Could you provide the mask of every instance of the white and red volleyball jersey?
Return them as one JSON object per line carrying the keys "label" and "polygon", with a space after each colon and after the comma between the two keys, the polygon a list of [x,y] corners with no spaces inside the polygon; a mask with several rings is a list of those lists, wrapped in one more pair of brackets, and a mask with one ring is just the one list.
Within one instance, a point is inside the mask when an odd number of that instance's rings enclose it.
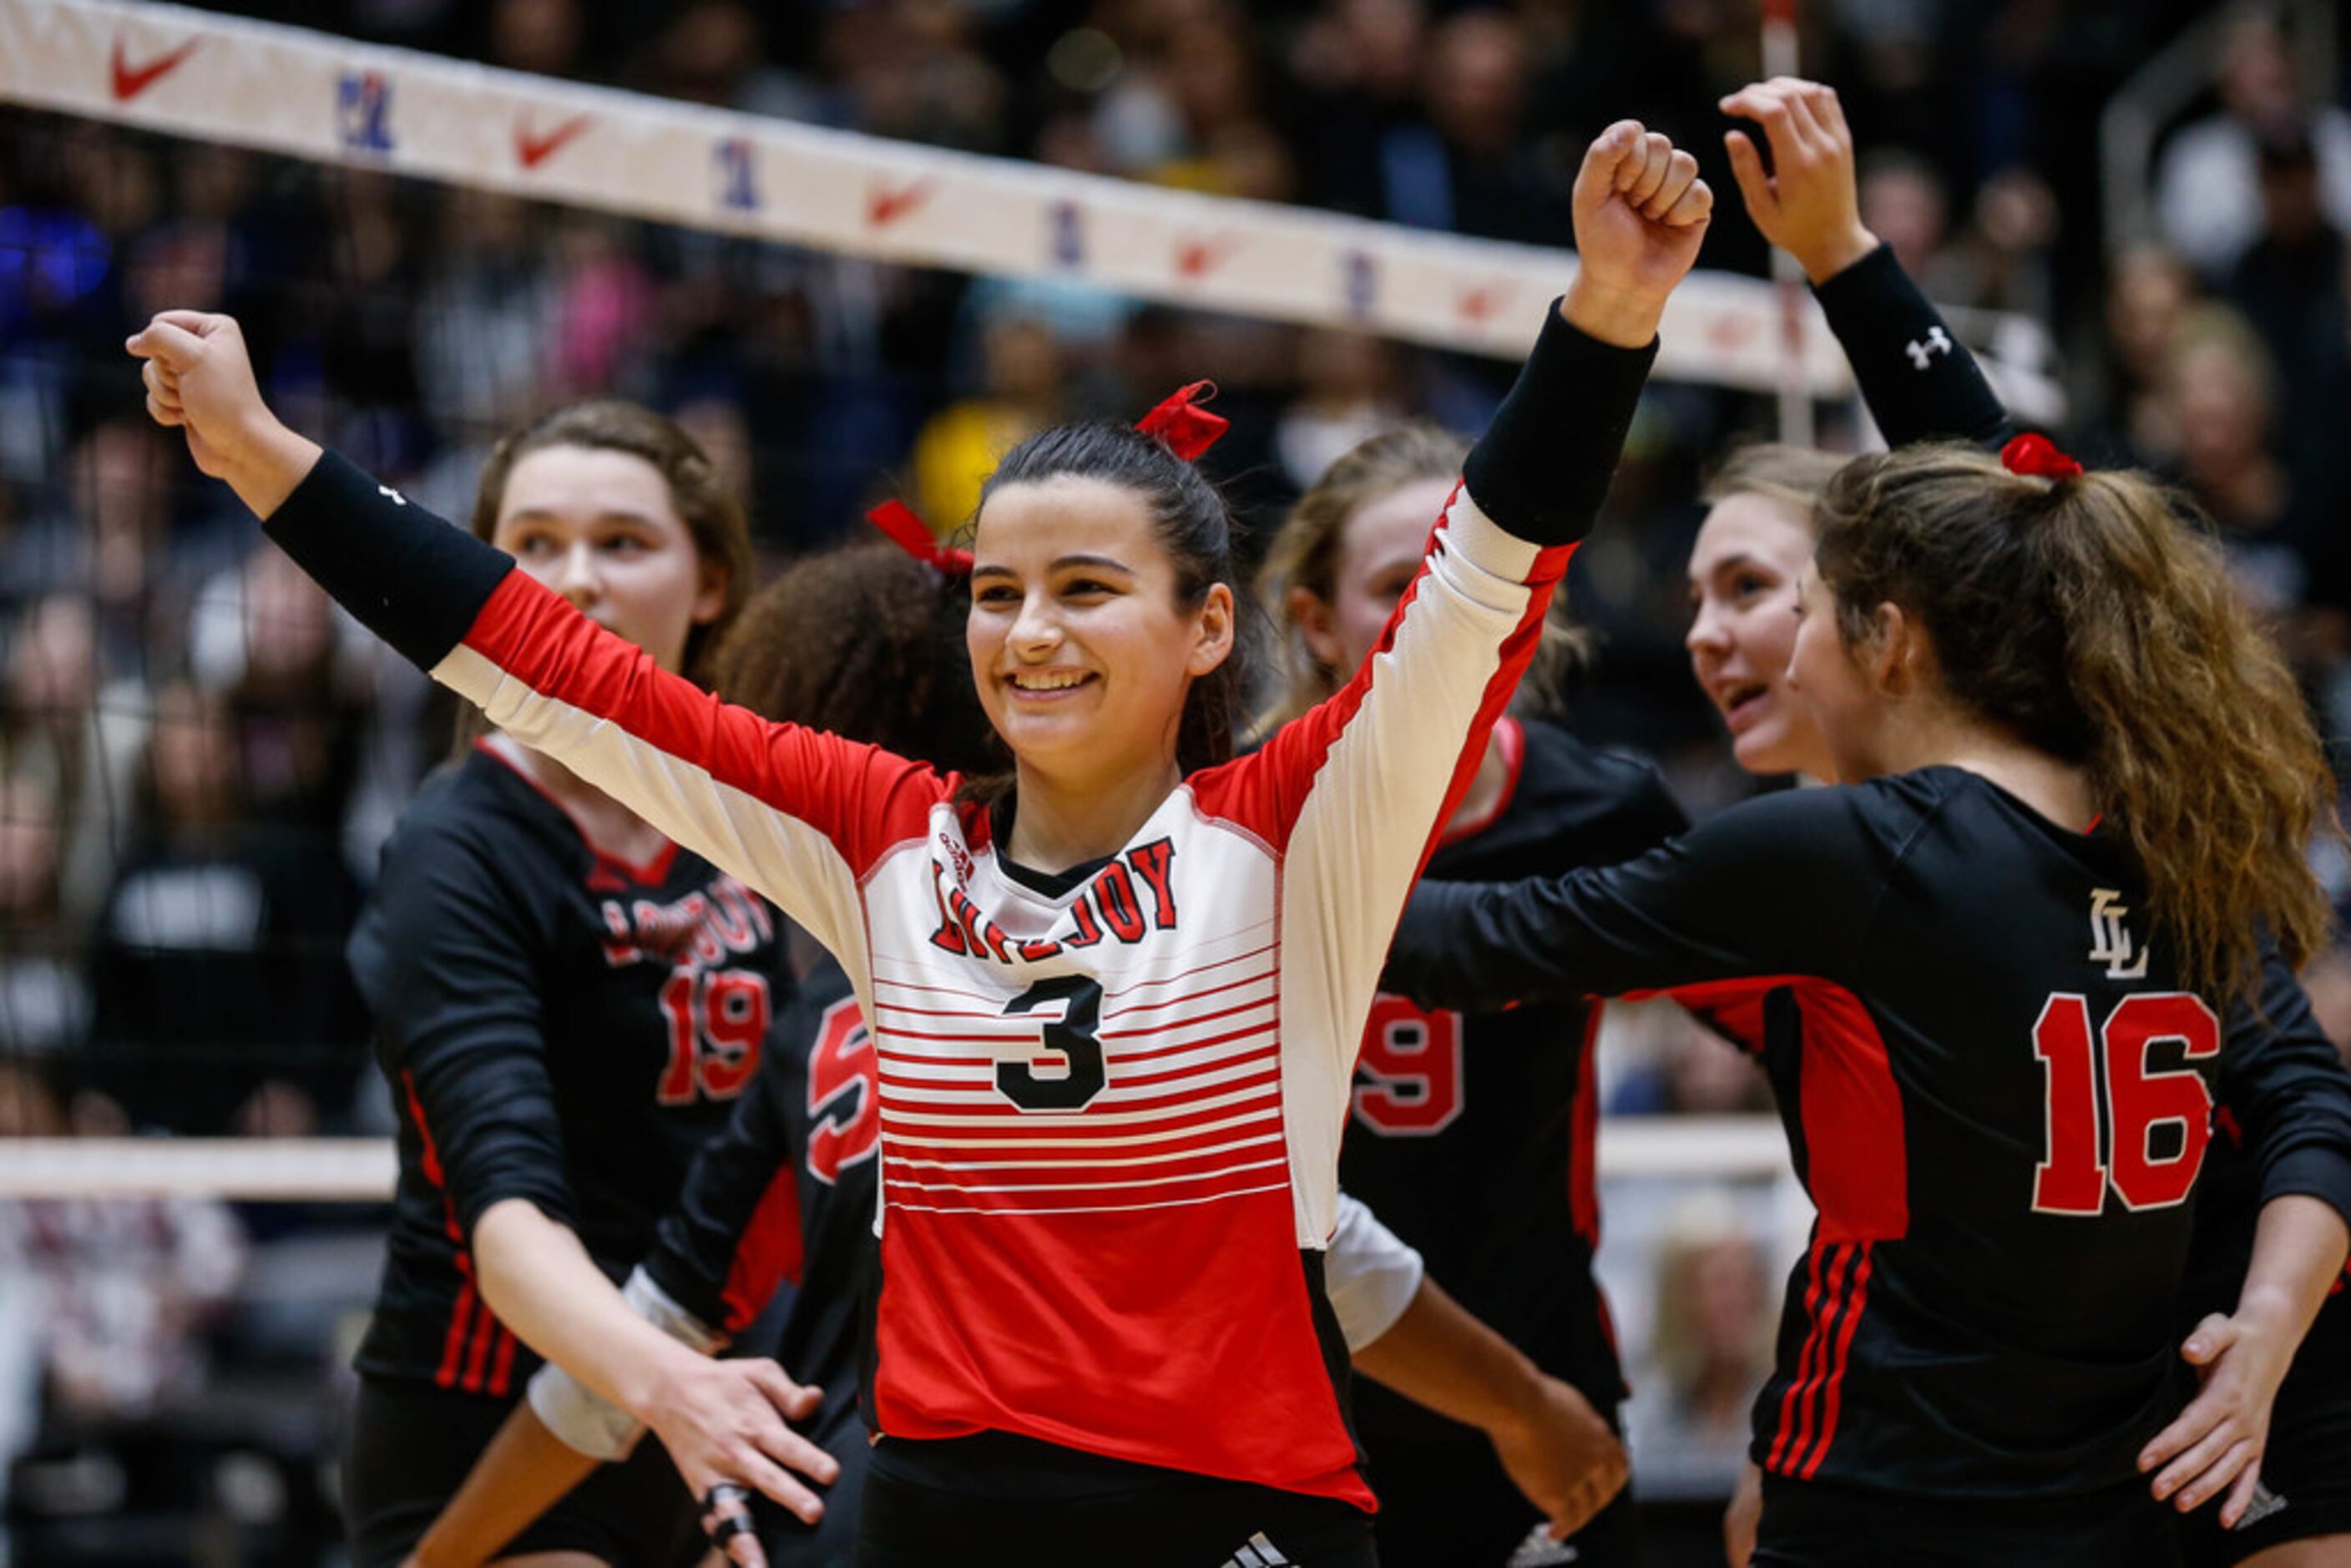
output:
{"label": "white and red volleyball jersey", "polygon": [[[902,758],[725,706],[590,622],[506,561],[329,456],[270,522],[270,531],[340,599],[508,733],[548,754],[768,897],[837,955],[872,1031],[881,1082],[883,1185],[872,1407],[884,1435],[927,1439],[1001,1430],[1119,1458],[1372,1504],[1317,1325],[1308,1253],[1323,1249],[1335,1223],[1337,1156],[1354,1058],[1389,939],[1407,891],[1532,652],[1551,591],[1606,486],[1649,354],[1609,349],[1557,324],[1552,325],[1469,472],[1433,531],[1428,559],[1371,659],[1343,691],[1245,758],[1191,775],[1099,871],[1056,897],[1006,873],[982,807],[956,800],[958,780]],[[1503,497],[1512,530],[1480,508]]]}

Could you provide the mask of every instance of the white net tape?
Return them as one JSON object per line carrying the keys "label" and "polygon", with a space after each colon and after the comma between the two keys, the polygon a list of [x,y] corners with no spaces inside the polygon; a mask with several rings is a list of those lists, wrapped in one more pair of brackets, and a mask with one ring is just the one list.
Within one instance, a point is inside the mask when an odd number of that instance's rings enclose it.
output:
{"label": "white net tape", "polygon": [[[133,1138],[130,1139],[34,1139],[0,1142],[0,1199],[54,1197],[203,1197],[249,1200],[376,1202],[391,1197],[395,1172],[394,1147],[388,1138],[258,1140]],[[1598,1157],[1603,1179],[1651,1176],[1769,1179],[1788,1171],[1788,1153],[1780,1126],[1769,1117],[1616,1118],[1603,1122]]]}
{"label": "white net tape", "polygon": [[[1287,322],[1351,328],[1419,343],[1510,359],[1524,354],[1545,302],[1573,276],[1572,253],[1447,235],[1297,208],[1190,193],[598,89],[174,6],[106,0],[8,0],[0,5],[0,99],[196,138],[854,256],[987,275],[1061,281],[1155,301]],[[1663,329],[1658,376],[1765,392],[1779,388],[1790,349],[1774,286],[1763,279],[1702,272],[1677,291]],[[1805,382],[1822,398],[1850,392],[1849,368],[1807,298],[1799,346]],[[2061,394],[2035,367],[2014,362],[1990,366],[2009,402],[2028,418],[2048,421],[2063,411]],[[2045,345],[2032,323],[1996,318],[1980,323],[1987,343]]]}

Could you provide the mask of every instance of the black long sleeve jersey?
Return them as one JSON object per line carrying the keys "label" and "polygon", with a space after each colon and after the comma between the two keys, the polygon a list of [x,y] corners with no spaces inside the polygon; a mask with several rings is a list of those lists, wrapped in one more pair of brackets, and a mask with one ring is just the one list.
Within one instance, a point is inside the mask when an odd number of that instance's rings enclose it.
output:
{"label": "black long sleeve jersey", "polygon": [[[1341,1152],[1341,1183],[1422,1254],[1432,1277],[1548,1372],[1572,1382],[1604,1410],[1622,1400],[1625,1389],[1591,1266],[1599,1229],[1593,1161],[1596,1113],[1589,1040],[1598,1009],[1578,996],[1505,1011],[1423,1010],[1392,993],[1375,1000],[1352,1087],[1350,1125]],[[1592,750],[1552,725],[1504,721],[1494,738],[1510,768],[1506,795],[1482,821],[1451,825],[1425,873],[1447,881],[1489,882],[1619,862],[1661,843],[1687,823],[1652,768]],[[1380,1464],[1381,1437],[1454,1437],[1483,1446],[1485,1437],[1374,1385],[1357,1385],[1356,1422],[1384,1485],[1410,1482]]]}
{"label": "black long sleeve jersey", "polygon": [[352,967],[375,1019],[377,1052],[398,1113],[399,1185],[378,1304],[356,1362],[361,1372],[498,1396],[516,1396],[538,1360],[492,1313],[477,1290],[470,1245],[475,1223],[493,1203],[520,1197],[576,1230],[593,1260],[617,1281],[645,1252],[697,1149],[718,1132],[755,1072],[775,1009],[790,996],[774,913],[737,880],[674,846],[646,865],[630,865],[595,850],[563,810],[488,747],[479,747],[425,788],[386,846],[380,880],[350,945]]}
{"label": "black long sleeve jersey", "polygon": [[[1882,247],[1814,290],[1826,318],[1855,369],[1865,399],[1887,442],[1895,445],[1932,440],[1959,441],[1995,451],[2019,430],[1970,354],[1901,268],[1890,248]],[[2181,1333],[2210,1312],[2230,1312],[2237,1298],[2256,1227],[2263,1187],[2233,1120],[2222,1117],[2199,1193],[2188,1284],[2181,1297]],[[2281,1408],[2323,1403],[2351,1409],[2351,1281],[2350,1265],[2306,1336],[2280,1398]],[[2247,1029],[2266,1027],[2324,1043],[2306,998],[2291,977],[2274,973],[2260,1010],[2240,1016]]]}
{"label": "black long sleeve jersey", "polygon": [[1414,899],[1392,952],[1386,984],[1428,1006],[1490,1006],[1501,998],[1666,992],[1732,1019],[1736,1036],[1759,1041],[1801,1177],[1820,1210],[1810,1249],[1791,1277],[1773,1373],[1756,1406],[1753,1457],[1768,1472],[1891,1490],[2005,1499],[2085,1493],[2131,1479],[2136,1452],[2177,1407],[2175,1312],[2217,1085],[2256,1150],[2262,1197],[2306,1191],[2351,1214],[2351,1074],[2317,1041],[2256,1029],[2226,1030],[2213,1006],[2178,987],[2168,955],[2148,941],[2140,875],[2118,841],[2056,827],[1977,774],[1940,766],[1851,787],[1795,791],[1744,804],[1626,865],[1499,886],[1426,885]]}
{"label": "black long sleeve jersey", "polygon": [[792,1000],[779,1011],[758,1073],[726,1128],[698,1156],[642,1266],[674,1301],[731,1339],[752,1325],[779,1287],[816,1279],[823,1288],[794,1296],[774,1356],[796,1380],[820,1384],[823,1402],[801,1432],[841,1459],[841,1478],[829,1490],[826,1519],[811,1528],[777,1509],[760,1509],[761,1530],[771,1559],[780,1563],[849,1562],[852,1556],[869,1435],[859,1408],[862,1352],[872,1342],[864,1316],[874,1300],[876,1255],[872,1226],[877,1207],[882,1124],[873,1042],[845,971],[828,956],[803,975]]}

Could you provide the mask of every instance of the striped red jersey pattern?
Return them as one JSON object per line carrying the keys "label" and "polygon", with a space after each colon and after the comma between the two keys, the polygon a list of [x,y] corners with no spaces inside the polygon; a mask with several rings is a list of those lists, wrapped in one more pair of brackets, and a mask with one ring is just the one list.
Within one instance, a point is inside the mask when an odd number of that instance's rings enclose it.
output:
{"label": "striped red jersey pattern", "polygon": [[984,810],[956,800],[956,780],[891,755],[726,707],[591,624],[520,573],[502,581],[436,674],[491,717],[773,899],[839,956],[872,1026],[881,1082],[882,1276],[873,1406],[884,1433],[915,1438],[1006,1430],[1113,1457],[1371,1504],[1319,1338],[1302,1251],[1322,1249],[1336,1221],[1336,1158],[1356,1051],[1397,911],[1527,661],[1568,548],[1542,549],[1503,532],[1458,490],[1432,537],[1431,559],[1365,668],[1341,692],[1249,757],[1194,775],[1083,884],[1051,896],[1004,871]]}

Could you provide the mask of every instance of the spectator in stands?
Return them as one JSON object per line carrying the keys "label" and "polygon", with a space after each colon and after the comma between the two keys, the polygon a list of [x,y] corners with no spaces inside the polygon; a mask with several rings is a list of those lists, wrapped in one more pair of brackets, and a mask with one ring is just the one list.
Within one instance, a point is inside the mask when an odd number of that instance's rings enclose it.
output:
{"label": "spectator in stands", "polygon": [[89,1003],[60,902],[62,834],[57,796],[52,782],[29,767],[0,772],[0,1064],[40,1059],[68,1061],[78,1052],[89,1027]]}
{"label": "spectator in stands", "polygon": [[1055,423],[1061,415],[1061,362],[1051,331],[1031,314],[1010,308],[982,325],[980,385],[975,393],[942,408],[922,429],[913,449],[914,486],[921,514],[934,529],[952,531],[972,517],[977,510],[981,485],[1003,455],[1020,441]]}
{"label": "spectator in stands", "polygon": [[99,1083],[140,1124],[191,1134],[304,1135],[348,1105],[360,1058],[365,1022],[341,951],[357,915],[358,891],[330,837],[296,822],[256,820],[244,802],[235,734],[225,701],[183,680],[161,689],[140,794],[137,835],[106,900],[92,940],[89,985],[97,1002],[90,1045]]}
{"label": "spectator in stands", "polygon": [[2167,465],[2177,458],[2180,438],[2168,382],[2180,322],[2197,298],[2190,270],[2170,250],[2149,244],[2126,250],[2115,260],[2105,296],[2105,368],[2099,406],[2085,418],[2103,426],[2105,444],[2115,452],[2117,465]]}
{"label": "spectator in stands", "polygon": [[1750,1437],[1750,1407],[1770,1369],[1774,1297],[1750,1217],[1713,1193],[1691,1196],[1674,1210],[1658,1242],[1647,1375],[1635,1373],[1630,1438],[1645,1487],[1665,1495],[1721,1495],[1737,1480]]}
{"label": "spectator in stands", "polygon": [[1949,232],[1949,199],[1939,173],[1924,158],[1895,147],[1879,147],[1861,161],[1857,187],[1862,224],[1891,247],[1903,269],[1932,295],[1940,298],[1938,276]]}
{"label": "spectator in stands", "polygon": [[2170,423],[2179,433],[2179,476],[2219,527],[2237,584],[2258,612],[2281,619],[2301,602],[2311,582],[2303,543],[2311,531],[2298,514],[2293,477],[2270,447],[2277,393],[2275,371],[2260,340],[2241,317],[2224,308],[2207,306],[2182,320],[2164,380]]}
{"label": "spectator in stands", "polygon": [[1301,493],[1328,470],[1334,460],[1364,440],[1409,419],[1399,358],[1389,343],[1366,334],[1332,329],[1313,329],[1301,335],[1297,358],[1299,389],[1279,417],[1273,441],[1286,479]]}
{"label": "spectator in stands", "polygon": [[2259,235],[2262,222],[2258,147],[2265,127],[2308,118],[2322,209],[2337,230],[2351,230],[2351,114],[2331,106],[2310,112],[2303,101],[2288,45],[2274,17],[2255,12],[2233,25],[2221,56],[2217,80],[2221,110],[2177,132],[2159,160],[2156,196],[2159,226],[2166,242],[2198,270],[2216,280],[2226,277],[2229,269]]}
{"label": "spectator in stands", "polygon": [[110,880],[130,808],[138,757],[145,746],[148,697],[135,672],[108,674],[100,669],[98,613],[88,593],[58,589],[32,602],[16,620],[0,679],[0,749],[10,758],[9,770],[31,769],[52,793],[61,838],[60,908],[69,930],[84,929]]}
{"label": "spectator in stands", "polygon": [[363,647],[344,655],[331,601],[277,550],[255,549],[239,567],[217,574],[199,594],[189,621],[190,670],[197,684],[226,698],[236,734],[237,769],[246,811],[273,822],[301,824],[323,833],[333,834],[349,801],[367,716],[356,670],[367,660]]}
{"label": "spectator in stands", "polygon": [[2329,221],[2322,204],[2318,152],[2304,121],[2283,121],[2264,127],[2258,140],[2261,231],[2229,272],[2226,294],[2261,338],[2277,371],[2279,447],[2299,492],[2323,497],[2339,471],[2345,411],[2351,399],[2351,301],[2346,298],[2344,234]]}

